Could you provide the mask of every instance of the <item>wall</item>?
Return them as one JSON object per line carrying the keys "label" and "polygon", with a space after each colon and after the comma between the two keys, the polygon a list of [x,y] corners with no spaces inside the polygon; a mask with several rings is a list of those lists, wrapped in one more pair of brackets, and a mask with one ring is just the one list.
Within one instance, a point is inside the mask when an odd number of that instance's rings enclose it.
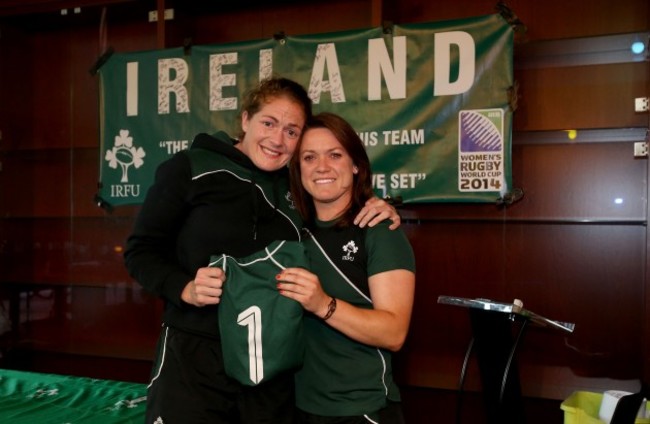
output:
{"label": "wall", "polygon": [[[492,204],[437,204],[403,208],[404,226],[418,255],[417,295],[412,330],[396,365],[403,386],[450,391],[458,386],[460,368],[472,333],[466,310],[437,304],[438,295],[524,300],[525,307],[551,318],[576,323],[573,335],[538,328],[528,328],[518,360],[524,394],[531,398],[561,400],[577,389],[634,388],[640,378],[650,381],[647,232],[648,158],[634,158],[632,144],[643,139],[649,113],[634,113],[633,98],[649,96],[650,69],[648,60],[632,63],[563,66],[557,56],[539,64],[539,46],[562,46],[581,39],[650,31],[650,7],[646,0],[508,1],[509,6],[527,27],[515,53],[515,78],[519,82],[518,110],[514,113],[513,177],[515,186],[523,189],[524,198],[505,208]],[[89,71],[108,44],[118,52],[181,46],[189,37],[195,45],[267,38],[280,30],[289,34],[323,33],[379,25],[384,19],[398,23],[439,21],[495,13],[495,1],[288,1],[218,10],[199,2],[166,2],[176,13],[173,21],[149,23],[145,13],[158,7],[157,2],[89,1],[80,13],[59,14],[66,1],[24,12],[0,8],[0,312],[1,365],[146,382],[160,321],[160,304],[127,276],[120,255],[138,207],[123,207],[108,213],[93,202],[100,161],[98,80]],[[466,387],[479,390],[477,366],[471,363]],[[562,138],[562,130],[578,129],[575,142]]]}

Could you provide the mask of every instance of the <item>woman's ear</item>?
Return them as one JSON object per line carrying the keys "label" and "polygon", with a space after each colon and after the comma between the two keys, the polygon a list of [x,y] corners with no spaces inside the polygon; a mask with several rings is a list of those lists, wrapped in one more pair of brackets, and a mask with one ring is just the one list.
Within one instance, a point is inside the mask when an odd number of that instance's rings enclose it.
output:
{"label": "woman's ear", "polygon": [[241,117],[241,127],[243,132],[246,133],[248,129],[249,123],[250,122],[249,119],[247,111],[243,111]]}
{"label": "woman's ear", "polygon": [[353,174],[357,174],[358,172],[358,168],[357,166],[353,166],[352,170],[353,172]]}

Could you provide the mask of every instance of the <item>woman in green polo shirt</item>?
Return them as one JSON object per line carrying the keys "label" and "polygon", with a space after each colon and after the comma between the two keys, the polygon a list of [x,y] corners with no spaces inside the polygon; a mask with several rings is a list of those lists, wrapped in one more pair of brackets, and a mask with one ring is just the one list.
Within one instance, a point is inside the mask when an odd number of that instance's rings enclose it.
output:
{"label": "woman in green polo shirt", "polygon": [[334,114],[323,113],[314,117],[296,149],[296,154],[290,165],[293,198],[311,236],[304,239],[311,269],[288,268],[277,276],[280,293],[301,303],[306,310],[305,327],[307,349],[304,365],[296,377],[296,398],[299,422],[311,424],[323,423],[403,423],[399,392],[392,378],[391,353],[400,349],[407,335],[413,303],[415,280],[415,264],[413,252],[407,238],[401,229],[390,231],[386,222],[370,228],[359,228],[353,225],[353,218],[368,198],[373,197],[370,163],[361,140],[348,122]]}

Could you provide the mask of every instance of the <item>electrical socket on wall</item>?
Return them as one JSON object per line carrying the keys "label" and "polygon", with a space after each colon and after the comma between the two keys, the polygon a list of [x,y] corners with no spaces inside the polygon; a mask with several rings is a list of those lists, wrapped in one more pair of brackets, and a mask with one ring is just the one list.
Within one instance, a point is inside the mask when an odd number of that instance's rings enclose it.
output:
{"label": "electrical socket on wall", "polygon": [[[174,18],[174,9],[165,9],[164,12],[164,20],[173,20]],[[158,19],[158,14],[157,10],[155,10],[149,12],[148,17],[149,22],[156,22]]]}
{"label": "electrical socket on wall", "polygon": [[640,98],[635,98],[635,112],[647,112],[650,108],[650,99],[647,97],[642,97]]}
{"label": "electrical socket on wall", "polygon": [[634,145],[634,156],[638,158],[643,157],[648,157],[648,142],[635,142]]}

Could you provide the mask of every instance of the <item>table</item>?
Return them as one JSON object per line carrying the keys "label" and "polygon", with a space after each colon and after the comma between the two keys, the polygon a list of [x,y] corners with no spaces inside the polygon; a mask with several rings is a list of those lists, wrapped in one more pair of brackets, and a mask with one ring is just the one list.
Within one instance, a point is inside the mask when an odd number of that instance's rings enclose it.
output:
{"label": "table", "polygon": [[[439,296],[438,303],[468,308],[473,336],[468,348],[462,368],[459,388],[461,395],[469,358],[472,351],[476,352],[484,399],[487,424],[523,424],[525,421],[519,376],[515,359],[515,354],[528,323],[569,333],[574,332],[575,324],[561,321],[552,320],[523,308],[523,303],[517,299],[512,303],[497,302],[483,298],[471,299],[450,296]],[[459,399],[457,411],[457,423],[461,418],[462,403]]]}

